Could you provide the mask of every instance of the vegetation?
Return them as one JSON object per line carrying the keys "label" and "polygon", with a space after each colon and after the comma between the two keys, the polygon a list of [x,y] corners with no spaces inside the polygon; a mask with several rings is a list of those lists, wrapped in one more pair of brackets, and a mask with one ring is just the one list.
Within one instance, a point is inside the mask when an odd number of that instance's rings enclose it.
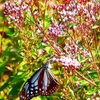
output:
{"label": "vegetation", "polygon": [[28,79],[40,68],[42,64],[51,60],[51,64],[52,66],[51,70],[54,74],[59,82],[60,85],[58,90],[53,94],[49,96],[38,96],[31,99],[34,100],[99,100],[100,98],[100,40],[100,0],[11,0],[3,2],[3,8],[0,8],[0,66],[0,100],[19,100],[19,95],[24,83]]}

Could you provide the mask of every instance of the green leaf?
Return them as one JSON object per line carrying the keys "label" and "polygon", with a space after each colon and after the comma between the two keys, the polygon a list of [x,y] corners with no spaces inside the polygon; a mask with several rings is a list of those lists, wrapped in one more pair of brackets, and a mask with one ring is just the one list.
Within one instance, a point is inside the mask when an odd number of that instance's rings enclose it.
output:
{"label": "green leaf", "polygon": [[45,10],[46,8],[45,7],[45,3],[42,1],[38,1],[41,6],[42,6],[41,9],[41,10]]}
{"label": "green leaf", "polygon": [[1,63],[0,64],[0,77],[5,70],[6,66],[7,63],[9,58],[8,57],[4,57],[4,61]]}
{"label": "green leaf", "polygon": [[74,92],[68,85],[69,91],[70,91],[72,96],[75,97]]}
{"label": "green leaf", "polygon": [[89,57],[87,57],[85,58],[79,62],[84,63],[89,60]]}
{"label": "green leaf", "polygon": [[96,92],[89,90],[85,93],[88,95],[92,95]]}
{"label": "green leaf", "polygon": [[41,100],[47,100],[47,98],[45,96],[41,96]]}
{"label": "green leaf", "polygon": [[31,100],[44,100],[46,99],[41,99],[41,97],[39,96],[35,97]]}
{"label": "green leaf", "polygon": [[95,51],[95,56],[97,59],[100,55],[100,47],[99,45]]}
{"label": "green leaf", "polygon": [[19,46],[22,48],[23,42],[22,38],[21,40],[20,38],[18,41]]}
{"label": "green leaf", "polygon": [[99,31],[97,35],[98,39],[100,39],[100,33]]}
{"label": "green leaf", "polygon": [[92,71],[87,73],[93,78],[94,80],[94,78],[98,78],[98,75],[96,71]]}
{"label": "green leaf", "polygon": [[26,20],[28,20],[24,23],[27,25],[31,25],[35,23],[34,17],[29,14],[31,13],[27,12],[26,13]]}
{"label": "green leaf", "polygon": [[12,48],[12,46],[10,46],[6,48],[4,52],[3,50],[2,56],[9,56],[11,52],[10,52]]}
{"label": "green leaf", "polygon": [[88,64],[82,68],[82,69],[83,74],[86,70],[87,72],[88,67],[89,69],[90,64]]}
{"label": "green leaf", "polygon": [[20,88],[23,83],[23,81],[19,81],[21,82],[16,82],[18,83],[13,85],[11,90],[9,94],[10,95],[16,96],[17,97],[16,93],[18,93]]}
{"label": "green leaf", "polygon": [[44,22],[45,26],[45,27],[43,28],[48,29],[51,23],[51,17],[48,16],[50,15],[46,15],[45,18]]}
{"label": "green leaf", "polygon": [[51,49],[51,47],[46,47],[45,49],[47,53],[50,53]]}
{"label": "green leaf", "polygon": [[12,81],[10,82],[15,83],[16,83],[22,80],[30,74],[27,72],[26,72],[21,75],[18,75],[15,77],[16,76],[12,76]]}
{"label": "green leaf", "polygon": [[9,86],[10,79],[8,80],[1,86],[0,87],[0,91],[1,91],[7,87]]}
{"label": "green leaf", "polygon": [[84,80],[80,80],[79,83],[80,81],[81,86],[85,86],[90,83],[88,83],[88,82]]}
{"label": "green leaf", "polygon": [[0,100],[6,100],[4,98],[0,97]]}
{"label": "green leaf", "polygon": [[55,75],[60,73],[60,70],[52,70],[52,71]]}
{"label": "green leaf", "polygon": [[98,28],[98,25],[95,25],[91,28],[94,29]]}
{"label": "green leaf", "polygon": [[18,36],[19,34],[17,28],[13,29],[15,30],[13,31],[12,32],[10,28],[5,28],[6,35],[11,37],[14,38]]}
{"label": "green leaf", "polygon": [[78,61],[81,62],[82,61],[82,57],[81,54],[78,54]]}

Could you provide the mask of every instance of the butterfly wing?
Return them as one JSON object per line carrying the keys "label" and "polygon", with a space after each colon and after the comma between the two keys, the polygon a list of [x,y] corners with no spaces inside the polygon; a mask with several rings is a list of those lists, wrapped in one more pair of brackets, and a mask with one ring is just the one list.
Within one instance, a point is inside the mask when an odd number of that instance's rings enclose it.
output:
{"label": "butterfly wing", "polygon": [[58,89],[59,85],[58,81],[56,79],[53,74],[49,69],[47,66],[43,65],[45,67],[41,67],[38,71],[37,69],[36,73],[34,73],[28,81],[27,81],[22,89],[21,93],[20,94],[20,100],[29,100],[34,97],[39,95],[46,96],[50,95],[56,91]]}
{"label": "butterfly wing", "polygon": [[38,82],[41,71],[42,73],[43,68],[41,68],[35,72],[28,81],[27,81],[22,89],[21,93],[20,94],[20,100],[29,100],[34,97],[39,95],[38,90]]}
{"label": "butterfly wing", "polygon": [[51,95],[52,94],[58,89],[59,85],[58,81],[56,79],[53,74],[49,69],[50,68],[45,68],[45,69],[41,71],[39,79],[38,88],[39,86],[38,90],[40,95],[45,96]]}

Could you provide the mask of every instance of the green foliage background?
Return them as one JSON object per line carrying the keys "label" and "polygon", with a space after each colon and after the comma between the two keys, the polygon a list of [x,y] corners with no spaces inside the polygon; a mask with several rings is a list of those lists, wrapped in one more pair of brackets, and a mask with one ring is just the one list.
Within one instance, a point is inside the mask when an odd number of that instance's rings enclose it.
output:
{"label": "green foliage background", "polygon": [[[48,60],[54,53],[55,55],[55,51],[50,45],[46,44],[43,44],[43,42],[44,36],[40,34],[38,36],[38,32],[36,31],[36,27],[35,27],[33,23],[34,23],[35,23],[33,18],[30,17],[32,16],[27,16],[27,22],[25,22],[26,26],[27,27],[23,27],[23,32],[21,32],[19,33],[16,26],[10,25],[6,22],[6,19],[3,14],[3,9],[0,9],[0,100],[19,100],[19,94],[22,87],[24,83],[35,71],[41,67],[42,63]],[[95,94],[93,93],[97,94],[97,98],[98,96],[98,91],[100,91],[100,71],[94,70],[92,70],[88,67],[91,65],[87,64],[81,71],[81,75],[82,73],[85,77],[95,80],[96,84],[98,84],[98,87],[96,87],[92,85],[83,79],[79,78],[80,77],[76,74],[73,76],[68,77],[64,71],[64,68],[58,66],[62,66],[55,63],[53,68],[52,71],[58,79],[60,83],[60,86],[57,92],[56,92],[50,96],[47,97],[43,96],[39,96],[32,99],[33,100],[87,100],[87,98],[91,97]],[[100,69],[100,44],[100,31],[97,36],[98,40],[98,47],[92,50],[95,58],[95,60]],[[44,23],[44,29],[48,29],[48,28],[50,25],[50,17],[47,11],[47,13],[44,19],[43,18],[39,19],[42,20]],[[76,83],[78,80],[81,84],[82,85],[78,88],[76,87]],[[79,58],[81,62],[84,62],[87,60],[85,58],[84,61],[81,61],[81,58],[79,54]],[[40,4],[44,7],[44,5],[41,1]],[[40,53],[44,51],[44,54]],[[45,8],[43,8],[44,11]],[[33,26],[31,26],[32,24],[33,24]],[[96,28],[95,26],[94,29]],[[89,72],[88,74],[86,73]],[[35,36],[34,34],[35,32]]]}

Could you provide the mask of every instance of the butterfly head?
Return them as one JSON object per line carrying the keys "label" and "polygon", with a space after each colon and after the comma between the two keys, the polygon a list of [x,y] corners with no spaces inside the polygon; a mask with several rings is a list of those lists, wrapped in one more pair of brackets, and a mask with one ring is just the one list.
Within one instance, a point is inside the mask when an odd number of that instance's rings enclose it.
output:
{"label": "butterfly head", "polygon": [[43,62],[42,67],[45,69],[49,69],[47,68],[51,69],[52,67],[50,63],[46,63],[44,64]]}

